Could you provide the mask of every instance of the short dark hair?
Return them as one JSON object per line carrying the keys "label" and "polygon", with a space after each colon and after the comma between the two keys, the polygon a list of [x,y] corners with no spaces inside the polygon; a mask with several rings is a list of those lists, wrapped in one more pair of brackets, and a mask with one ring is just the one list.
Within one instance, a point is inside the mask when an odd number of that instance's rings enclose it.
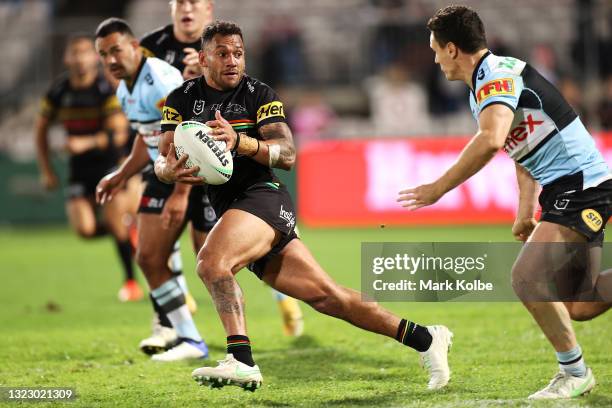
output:
{"label": "short dark hair", "polygon": [[101,38],[105,37],[114,33],[119,33],[129,35],[130,37],[134,37],[133,33],[128,23],[124,20],[120,18],[115,17],[111,17],[101,22],[97,28],[95,34],[95,38]]}
{"label": "short dark hair", "polygon": [[73,45],[75,43],[82,41],[88,41],[92,43],[93,43],[93,39],[90,34],[89,34],[85,32],[76,32],[69,34],[66,39],[66,47]]}
{"label": "short dark hair", "polygon": [[219,34],[223,36],[235,35],[239,35],[242,41],[243,39],[242,31],[239,26],[233,22],[229,21],[217,20],[207,26],[204,30],[201,39],[201,44],[202,50],[212,40],[215,35]]}
{"label": "short dark hair", "polygon": [[484,26],[483,22],[475,11],[469,7],[458,5],[451,5],[437,11],[434,16],[429,19],[427,26],[434,35],[435,40],[443,47],[450,42],[454,43],[458,48],[464,52],[472,54],[482,49],[487,48],[487,44]]}

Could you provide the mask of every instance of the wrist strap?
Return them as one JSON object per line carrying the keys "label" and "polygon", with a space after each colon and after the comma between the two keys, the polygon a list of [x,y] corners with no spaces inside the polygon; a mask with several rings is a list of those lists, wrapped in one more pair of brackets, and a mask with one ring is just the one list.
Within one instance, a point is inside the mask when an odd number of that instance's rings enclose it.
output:
{"label": "wrist strap", "polygon": [[260,149],[260,141],[257,139],[256,138],[257,142],[257,150],[250,156],[252,157],[256,156]]}
{"label": "wrist strap", "polygon": [[240,133],[236,133],[237,135],[235,146],[232,148],[231,152],[233,153],[237,153],[240,142]]}

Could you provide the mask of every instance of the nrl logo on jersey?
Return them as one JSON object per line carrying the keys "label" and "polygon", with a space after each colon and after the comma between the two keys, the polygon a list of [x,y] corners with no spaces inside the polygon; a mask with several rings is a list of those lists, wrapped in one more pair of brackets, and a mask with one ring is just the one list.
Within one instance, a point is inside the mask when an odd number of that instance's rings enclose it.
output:
{"label": "nrl logo on jersey", "polygon": [[205,101],[200,99],[194,101],[193,112],[195,115],[199,115],[203,112],[205,104]]}

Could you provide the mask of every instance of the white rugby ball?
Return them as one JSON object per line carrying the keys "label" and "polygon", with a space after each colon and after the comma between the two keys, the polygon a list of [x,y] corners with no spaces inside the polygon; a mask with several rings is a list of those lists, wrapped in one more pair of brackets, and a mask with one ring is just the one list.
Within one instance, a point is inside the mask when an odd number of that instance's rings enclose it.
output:
{"label": "white rugby ball", "polygon": [[202,123],[194,121],[185,121],[177,125],[174,134],[174,141],[176,153],[179,159],[185,154],[189,155],[185,166],[190,167],[198,166],[200,169],[196,176],[204,177],[207,184],[216,185],[224,184],[231,178],[233,171],[233,161],[231,152],[225,150],[227,144],[223,141],[216,141],[207,134],[211,131],[211,128]]}

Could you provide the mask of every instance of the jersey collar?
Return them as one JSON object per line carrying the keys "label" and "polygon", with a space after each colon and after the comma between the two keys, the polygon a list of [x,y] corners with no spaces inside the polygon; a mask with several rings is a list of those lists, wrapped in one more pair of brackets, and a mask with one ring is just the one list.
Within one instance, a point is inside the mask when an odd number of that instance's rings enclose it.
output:
{"label": "jersey collar", "polygon": [[488,56],[492,54],[490,50],[488,50],[480,59],[476,65],[472,75],[472,92],[475,92],[475,86],[478,72],[480,67],[484,61]]}
{"label": "jersey collar", "polygon": [[137,82],[139,78],[139,76],[146,62],[147,58],[143,56],[142,60],[138,68],[135,77],[134,75],[134,80],[128,83],[128,81],[125,81],[126,87],[129,93],[131,94],[133,90],[135,85]]}

